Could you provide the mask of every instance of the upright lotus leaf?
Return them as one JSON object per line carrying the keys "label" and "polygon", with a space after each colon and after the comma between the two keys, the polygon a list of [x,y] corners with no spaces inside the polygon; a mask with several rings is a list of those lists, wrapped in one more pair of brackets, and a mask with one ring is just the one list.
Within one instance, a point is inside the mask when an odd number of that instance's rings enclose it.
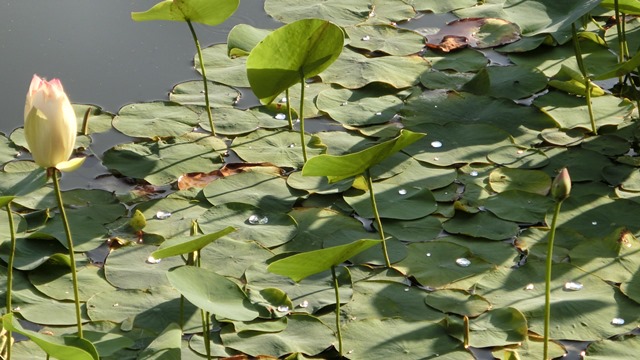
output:
{"label": "upright lotus leaf", "polygon": [[305,165],[302,170],[303,175],[308,176],[327,176],[331,183],[362,174],[368,169],[409,145],[421,139],[426,134],[416,133],[406,130],[402,130],[398,136],[364,150],[350,154],[338,156],[323,154],[310,159]]}
{"label": "upright lotus leaf", "polygon": [[98,352],[90,341],[73,336],[56,336],[46,335],[30,330],[24,329],[18,321],[14,317],[12,313],[2,316],[2,322],[3,326],[6,330],[15,332],[27,337],[39,346],[50,356],[57,359],[74,360],[99,360]]}
{"label": "upright lotus leaf", "polygon": [[239,56],[245,56],[249,55],[252,49],[272,31],[270,30],[256,28],[248,24],[238,24],[231,29],[227,37],[227,45],[228,55],[232,57]]}
{"label": "upright lotus leaf", "polygon": [[637,1],[633,0],[618,0],[620,1],[612,0],[602,0],[599,6],[612,10],[615,8],[615,3],[617,2],[619,7],[619,11],[625,14],[630,15],[640,15],[640,5]]}
{"label": "upright lotus leaf", "polygon": [[148,21],[157,20],[180,21],[189,21],[201,23],[207,25],[214,26],[223,22],[235,12],[239,4],[239,0],[165,0],[155,5],[150,9],[144,12],[134,12],[131,14],[133,21]]}
{"label": "upright lotus leaf", "polygon": [[176,244],[164,242],[158,250],[154,251],[151,255],[156,260],[172,256],[186,254],[203,249],[207,245],[223,236],[235,231],[235,228],[228,226],[222,230],[193,239],[191,239]]}
{"label": "upright lotus leaf", "polygon": [[279,94],[293,85],[318,74],[324,70],[336,60],[342,51],[344,39],[344,34],[338,26],[327,21],[316,19],[303,19],[284,26],[271,33],[255,46],[247,59],[247,73],[250,84],[253,91],[263,104],[271,103]]}
{"label": "upright lotus leaf", "polygon": [[255,319],[259,314],[244,292],[240,288],[237,284],[227,278],[207,269],[190,266],[181,266],[170,270],[167,275],[169,281],[185,298],[198,307],[219,317],[224,318],[241,321],[249,321]]}
{"label": "upright lotus leaf", "polygon": [[340,264],[363,251],[381,242],[380,240],[376,240],[363,239],[354,242],[350,244],[337,246],[318,250],[310,251],[290,256],[286,258],[278,260],[270,264],[267,268],[268,271],[289,277],[297,282],[309,276],[329,269]]}

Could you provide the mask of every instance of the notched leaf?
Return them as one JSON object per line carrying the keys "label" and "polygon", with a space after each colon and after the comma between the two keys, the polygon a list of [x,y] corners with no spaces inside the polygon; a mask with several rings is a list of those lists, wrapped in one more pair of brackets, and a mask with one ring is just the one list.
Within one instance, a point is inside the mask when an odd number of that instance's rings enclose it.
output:
{"label": "notched leaf", "polygon": [[426,46],[429,48],[447,52],[464,48],[468,46],[474,48],[487,48],[499,46],[511,43],[520,39],[520,28],[515,24],[506,20],[497,18],[467,18],[450,22],[437,33],[429,37]]}

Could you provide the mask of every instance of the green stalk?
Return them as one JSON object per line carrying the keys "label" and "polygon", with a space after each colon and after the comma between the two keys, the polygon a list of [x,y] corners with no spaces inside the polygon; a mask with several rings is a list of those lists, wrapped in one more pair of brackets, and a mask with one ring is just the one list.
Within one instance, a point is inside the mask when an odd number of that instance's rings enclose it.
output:
{"label": "green stalk", "polygon": [[370,173],[370,169],[366,169],[365,176],[367,181],[367,185],[369,189],[370,197],[372,208],[376,221],[381,240],[382,240],[383,254],[385,260],[385,264],[388,269],[391,265],[386,244],[386,240],[381,220],[379,214],[375,197],[373,186],[373,182]]}
{"label": "green stalk", "polygon": [[464,326],[464,340],[463,338],[464,344],[464,348],[467,349],[469,348],[470,340],[470,325],[468,316],[465,315],[463,318]]}
{"label": "green stalk", "polygon": [[[13,219],[11,208],[11,201],[6,206],[9,224],[10,235],[11,239],[11,247],[9,257],[7,275],[6,305],[6,314],[12,313],[13,310],[12,305],[12,291],[13,271],[14,257],[16,246],[15,225]],[[11,360],[12,338],[12,332],[7,330],[5,335],[7,340],[6,351],[7,356],[7,360]]]}
{"label": "green stalk", "polygon": [[82,132],[83,135],[89,135],[89,116],[91,111],[91,107],[88,107],[83,117],[82,128],[81,132]]}
{"label": "green stalk", "polygon": [[337,333],[338,343],[338,348],[339,354],[342,358],[343,352],[343,344],[341,332],[340,309],[339,283],[338,280],[335,269],[335,266],[332,266],[331,268],[334,285],[334,291],[336,299],[336,304],[335,317]]}
{"label": "green stalk", "polygon": [[201,47],[195,31],[193,26],[190,20],[186,20],[193,38],[197,51],[198,56],[200,64],[201,72],[203,80],[204,89],[205,105],[211,130],[212,135],[216,136],[213,120],[209,99],[209,94],[206,73],[202,55]]}
{"label": "green stalk", "polygon": [[73,242],[68,220],[64,207],[59,182],[58,175],[59,171],[51,167],[53,175],[52,177],[60,213],[64,227],[65,232],[67,239],[67,245],[69,253],[74,296],[75,309],[77,324],[79,338],[83,338],[81,312],[79,296],[78,282]]}
{"label": "green stalk", "polygon": [[289,130],[293,130],[293,126],[292,111],[290,104],[289,88],[288,87],[285,91],[285,95],[287,107],[288,119],[289,126]]}
{"label": "green stalk", "polygon": [[304,163],[308,162],[307,161],[307,156],[305,140],[304,133],[305,133],[304,124],[304,103],[305,83],[305,79],[303,74],[301,72],[301,81],[300,104],[299,108],[300,128],[300,133],[303,158]]}
{"label": "green stalk", "polygon": [[575,24],[572,24],[572,35],[576,60],[580,71],[583,77],[585,82],[585,86],[586,94],[585,94],[589,117],[593,134],[597,136],[597,129],[593,112],[591,101],[591,82],[589,78],[583,61],[581,49],[577,35]]}
{"label": "green stalk", "polygon": [[556,201],[549,236],[546,261],[545,284],[545,297],[544,320],[544,338],[543,359],[548,359],[548,345],[549,339],[550,317],[551,277],[552,258],[553,250],[553,246],[555,238],[555,234],[557,225],[557,219],[559,215],[561,206],[563,201]]}
{"label": "green stalk", "polygon": [[[620,64],[624,62],[624,42],[621,22],[620,19],[619,3],[618,0],[614,0],[614,16],[616,20],[616,27],[618,42],[619,51],[618,58],[618,63]],[[622,91],[623,79],[622,75],[619,75],[618,78],[619,85]]]}

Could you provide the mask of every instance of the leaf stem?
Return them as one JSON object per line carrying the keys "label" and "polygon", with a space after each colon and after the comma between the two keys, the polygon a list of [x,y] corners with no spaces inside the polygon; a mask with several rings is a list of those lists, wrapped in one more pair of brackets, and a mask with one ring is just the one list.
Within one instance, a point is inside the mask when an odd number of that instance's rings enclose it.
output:
{"label": "leaf stem", "polygon": [[331,266],[332,275],[334,286],[334,291],[336,299],[336,304],[335,317],[337,333],[338,343],[338,348],[339,354],[342,358],[343,352],[343,344],[341,332],[340,309],[340,305],[339,284],[338,279],[336,274],[335,265]]}
{"label": "leaf stem", "polygon": [[390,259],[389,259],[385,236],[381,220],[379,214],[375,197],[372,178],[370,174],[370,169],[365,170],[365,175],[367,182],[367,186],[369,190],[373,213],[377,223],[378,229],[382,242],[383,254],[385,261],[386,267],[391,267]]}
{"label": "leaf stem", "polygon": [[575,25],[575,23],[572,23],[572,38],[574,46],[574,50],[577,63],[580,71],[584,79],[586,103],[587,105],[593,135],[597,135],[597,129],[595,119],[593,112],[591,101],[591,81],[587,73],[582,56],[581,48],[579,42]]}
{"label": "leaf stem", "polygon": [[548,345],[549,339],[550,317],[551,278],[552,258],[555,235],[557,224],[557,219],[559,215],[560,209],[563,201],[556,201],[549,235],[546,259],[545,284],[545,296],[544,319],[544,338],[543,359],[548,359]]}
{"label": "leaf stem", "polygon": [[300,130],[301,144],[302,150],[304,163],[306,163],[308,158],[307,159],[307,155],[304,132],[305,134],[304,119],[304,105],[305,83],[305,79],[303,74],[301,72],[301,81],[300,104],[299,108]]}
{"label": "leaf stem", "polygon": [[58,178],[59,172],[56,168],[50,168],[52,175],[53,182],[59,208],[59,209],[67,239],[67,245],[69,253],[71,272],[73,287],[76,318],[79,338],[83,338],[82,324],[78,282],[73,242],[68,220],[64,207],[63,201]]}
{"label": "leaf stem", "polygon": [[285,91],[285,95],[287,107],[288,119],[289,126],[289,130],[293,130],[293,126],[292,111],[290,103],[289,87]]}
{"label": "leaf stem", "polygon": [[[16,243],[15,226],[12,213],[11,206],[11,201],[6,204],[6,209],[8,217],[9,226],[11,241],[11,247],[9,257],[7,275],[6,305],[6,314],[12,313],[12,292],[13,270],[14,259],[15,255]],[[6,359],[9,360],[11,359],[12,342],[12,332],[8,330],[5,334],[7,340],[6,347]]]}
{"label": "leaf stem", "polygon": [[213,120],[210,104],[209,97],[208,85],[207,81],[206,72],[202,55],[201,47],[195,31],[193,26],[190,20],[185,20],[188,25],[194,41],[197,50],[198,58],[200,63],[200,67],[203,80],[204,89],[205,105],[211,130],[211,134],[215,136],[216,135]]}

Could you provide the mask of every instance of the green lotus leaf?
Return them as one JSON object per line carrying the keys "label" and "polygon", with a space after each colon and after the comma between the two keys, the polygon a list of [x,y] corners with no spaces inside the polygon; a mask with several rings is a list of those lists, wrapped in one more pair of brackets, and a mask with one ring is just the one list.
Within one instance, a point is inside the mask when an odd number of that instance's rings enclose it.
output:
{"label": "green lotus leaf", "polygon": [[202,250],[204,247],[223,236],[235,231],[235,228],[229,226],[218,232],[208,234],[191,240],[181,242],[176,244],[164,243],[155,251],[150,255],[156,260],[168,257],[191,253],[193,252]]}
{"label": "green lotus leaf", "polygon": [[470,294],[464,290],[444,289],[427,294],[425,301],[426,304],[445,313],[451,313],[471,317],[476,317],[487,311],[491,308],[491,304],[483,297],[475,294]]}
{"label": "green lotus leaf", "polygon": [[256,45],[272,32],[272,30],[262,29],[254,27],[249,24],[238,24],[229,31],[227,38],[227,52],[231,57],[242,56],[247,56]]}
{"label": "green lotus leaf", "polygon": [[170,270],[167,274],[168,281],[188,300],[195,305],[204,310],[221,318],[243,321],[249,321],[254,319],[258,316],[258,312],[250,302],[247,296],[236,283],[210,270],[191,266],[181,266]]}
{"label": "green lotus leaf", "polygon": [[437,323],[430,321],[410,321],[400,318],[370,318],[368,319],[358,319],[344,325],[342,331],[343,340],[346,348],[350,351],[349,358],[355,360],[365,359],[370,360],[380,360],[394,358],[400,353],[403,359],[417,360],[432,357],[441,357],[455,359],[470,359],[469,353],[465,353],[462,343],[448,336],[444,328]]}
{"label": "green lotus leaf", "polygon": [[284,0],[266,0],[264,6],[265,11],[272,17],[277,20],[284,23],[290,23],[297,20],[308,18],[311,14],[315,17],[333,22],[341,26],[360,23],[368,18],[370,13],[370,0],[329,0],[321,2],[310,0]]}
{"label": "green lotus leaf", "polygon": [[214,26],[223,22],[233,14],[239,5],[239,0],[164,0],[155,5],[147,11],[141,12],[134,12],[130,14],[134,21],[147,21],[158,20],[198,22],[207,25]]}
{"label": "green lotus leaf", "polygon": [[318,74],[331,65],[339,56],[343,46],[344,34],[339,27],[327,21],[316,19],[303,19],[281,27],[265,37],[260,43],[254,47],[247,59],[247,75],[253,91],[263,104],[271,103],[279,94],[293,85]]}
{"label": "green lotus leaf", "polygon": [[60,337],[41,334],[37,332],[25,329],[21,325],[10,312],[2,317],[2,322],[5,329],[25,336],[35,343],[50,356],[60,359],[79,360],[98,360],[99,356],[97,350],[90,341],[73,336]]}
{"label": "green lotus leaf", "polygon": [[541,195],[547,195],[551,186],[551,179],[545,172],[538,170],[531,170],[504,168],[499,168],[491,172],[489,179],[489,184],[492,190],[498,193],[509,190],[518,190]]}
{"label": "green lotus leaf", "polygon": [[362,174],[368,169],[390,156],[422,138],[424,134],[415,133],[404,129],[398,136],[364,150],[354,153],[338,156],[324,154],[311,158],[304,166],[302,172],[304,176],[327,176],[331,183]]}
{"label": "green lotus leaf", "polygon": [[406,56],[385,56],[369,58],[355,51],[345,49],[340,56],[332,66],[320,74],[320,76],[324,82],[336,84],[349,89],[355,89],[363,87],[368,84],[377,82],[387,84],[397,89],[401,89],[410,87],[418,83],[420,75],[431,68],[428,62],[421,57],[416,55]]}
{"label": "green lotus leaf", "polygon": [[380,240],[359,240],[350,244],[331,247],[318,250],[310,251],[294,255],[272,262],[267,268],[268,271],[278,274],[287,276],[298,282],[306,278],[311,275],[322,272],[340,264],[361,252],[381,242]]}
{"label": "green lotus leaf", "polygon": [[[391,55],[401,56],[418,53],[424,46],[424,37],[416,32],[403,29],[399,29],[390,25],[361,25],[344,28],[350,40],[349,46],[370,51],[379,51]],[[376,15],[380,13],[380,8],[376,7]]]}

